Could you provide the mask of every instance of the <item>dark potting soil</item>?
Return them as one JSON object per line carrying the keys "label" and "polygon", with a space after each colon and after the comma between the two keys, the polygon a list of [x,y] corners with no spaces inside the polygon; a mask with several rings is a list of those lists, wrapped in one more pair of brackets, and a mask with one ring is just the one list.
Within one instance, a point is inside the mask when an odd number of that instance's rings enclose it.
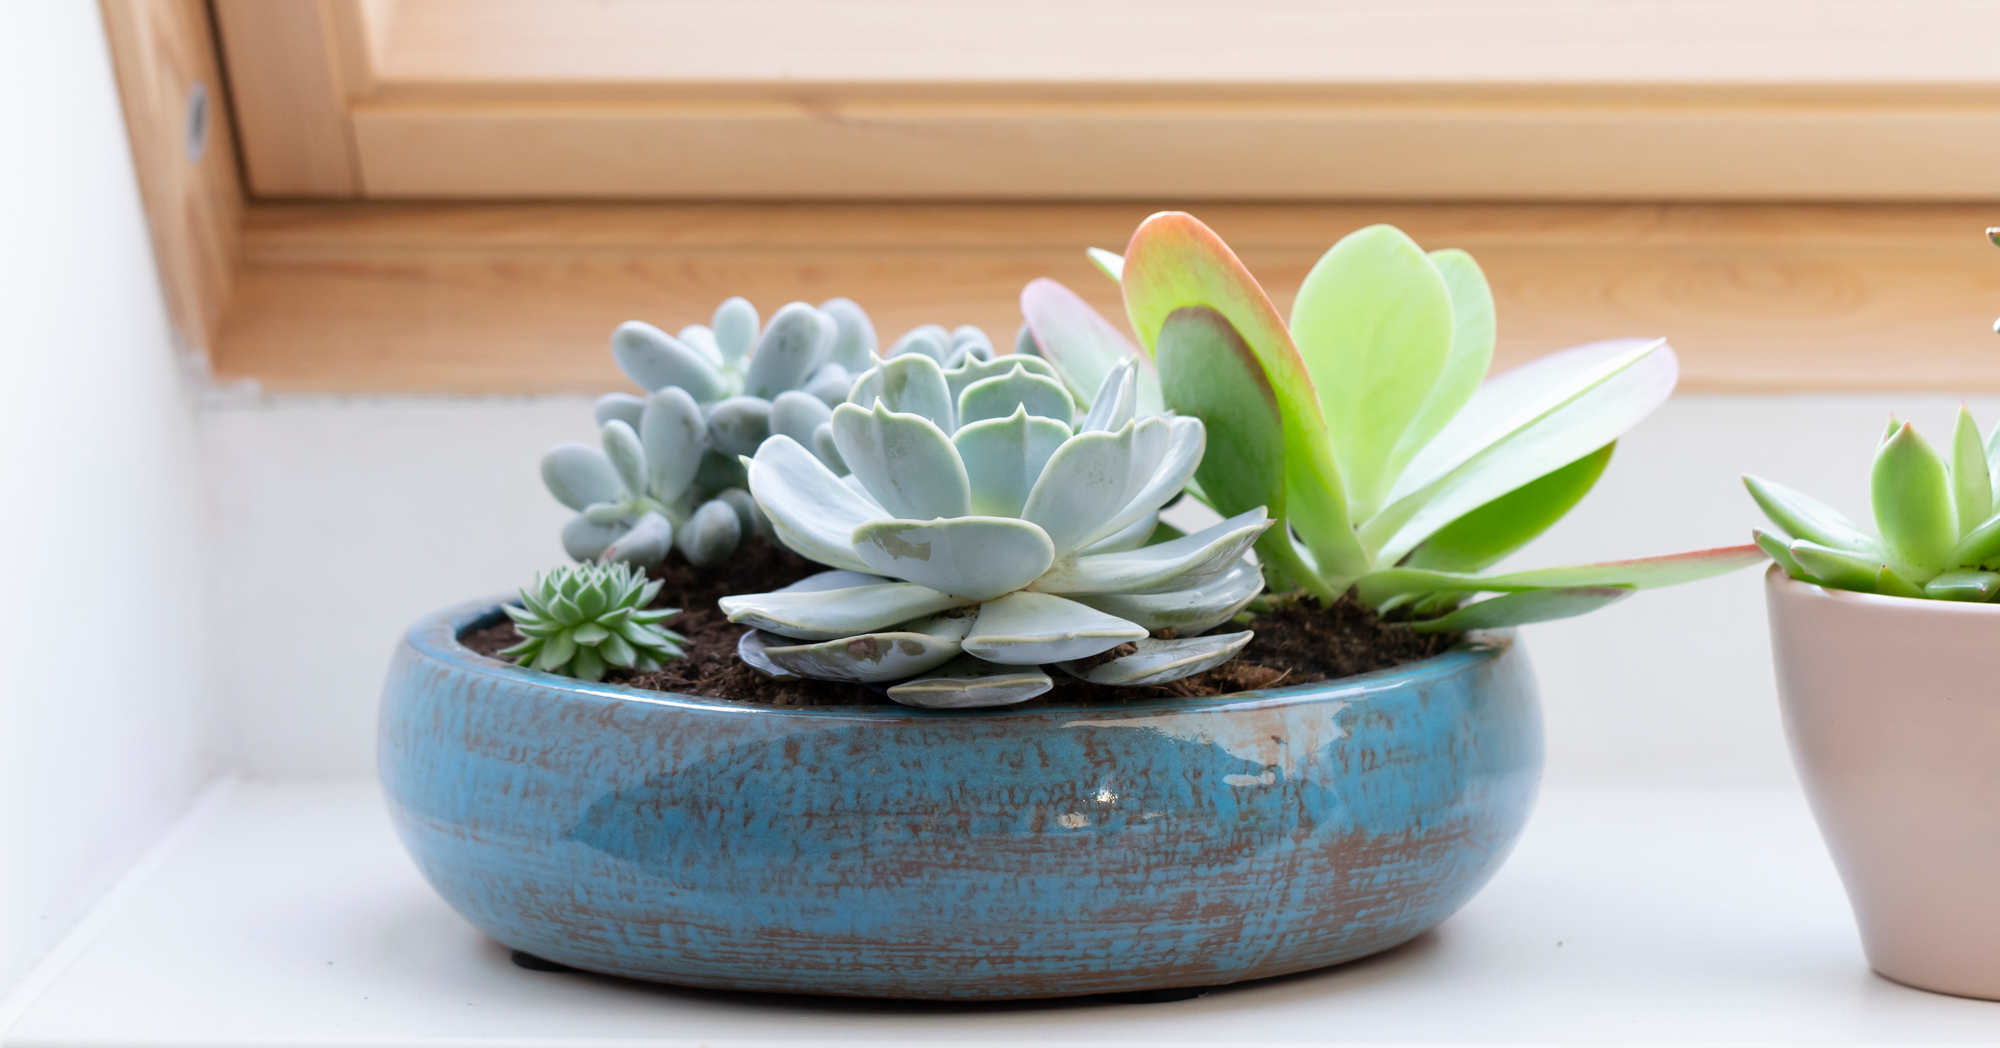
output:
{"label": "dark potting soil", "polygon": [[[1223,625],[1212,633],[1248,628],[1256,634],[1240,655],[1218,668],[1164,685],[1136,688],[1117,688],[1085,683],[1051,668],[1056,688],[1021,707],[1043,704],[1112,704],[1163,697],[1200,697],[1331,680],[1401,665],[1444,652],[1462,639],[1454,634],[1420,634],[1380,620],[1373,611],[1345,596],[1329,608],[1310,598],[1280,600],[1245,626]],[[631,687],[782,706],[894,705],[884,693],[863,685],[810,681],[777,682],[739,662],[735,646],[745,627],[729,623],[716,606],[717,599],[731,593],[767,592],[826,569],[773,544],[754,539],[733,557],[726,572],[701,572],[675,555],[650,574],[664,583],[653,606],[683,609],[666,625],[687,637],[686,656],[655,672],[612,671],[606,680]],[[461,635],[466,647],[490,657],[521,639],[509,620]]]}

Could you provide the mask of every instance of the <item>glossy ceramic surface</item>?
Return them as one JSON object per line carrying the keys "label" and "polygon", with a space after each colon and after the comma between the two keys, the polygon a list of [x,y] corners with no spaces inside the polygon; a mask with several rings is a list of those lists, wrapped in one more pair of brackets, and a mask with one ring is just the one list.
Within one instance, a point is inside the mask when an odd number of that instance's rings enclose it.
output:
{"label": "glossy ceramic surface", "polygon": [[1335,682],[1215,698],[1146,700],[1120,706],[930,711],[894,707],[781,709],[583,683],[516,668],[465,650],[455,636],[496,613],[490,601],[420,621],[397,651],[385,690],[379,769],[399,835],[432,884],[466,918],[503,944],[583,969],[694,986],[830,994],[971,1000],[1069,995],[1214,985],[1310,969],[1371,954],[1412,938],[1456,911],[1500,866],[1526,820],[1540,777],[1543,738],[1533,679],[1520,645],[1503,633],[1410,666]]}
{"label": "glossy ceramic surface", "polygon": [[1792,580],[1774,568],[1767,575],[1767,594],[1780,696],[1788,740],[1821,830],[1850,897],[1871,966],[1892,979],[1925,989],[2000,1000],[2000,681],[1994,676],[1992,653],[2000,649],[2000,605],[1910,599],[1830,590]]}

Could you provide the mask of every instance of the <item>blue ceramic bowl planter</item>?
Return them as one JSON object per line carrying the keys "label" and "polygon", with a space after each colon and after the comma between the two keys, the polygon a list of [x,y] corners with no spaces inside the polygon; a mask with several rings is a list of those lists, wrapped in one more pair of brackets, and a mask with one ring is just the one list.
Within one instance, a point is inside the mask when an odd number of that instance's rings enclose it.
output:
{"label": "blue ceramic bowl planter", "polygon": [[380,730],[380,772],[399,835],[433,886],[467,919],[504,945],[580,969],[698,987],[905,998],[996,1000],[1210,986],[1307,970],[1368,955],[1416,937],[1462,906],[1503,862],[1530,812],[1542,765],[1541,723],[1531,670],[1511,634],[1486,635],[1428,660],[1344,680],[1210,698],[946,712],[891,707],[773,707],[594,684],[522,669],[466,650],[457,635],[498,617],[492,600],[421,620],[398,649],[387,683]]}

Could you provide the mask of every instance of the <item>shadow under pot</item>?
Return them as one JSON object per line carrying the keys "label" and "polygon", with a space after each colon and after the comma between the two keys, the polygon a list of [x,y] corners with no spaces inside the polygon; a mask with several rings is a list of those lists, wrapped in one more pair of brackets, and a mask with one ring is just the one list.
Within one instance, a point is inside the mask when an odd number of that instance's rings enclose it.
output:
{"label": "shadow under pot", "polygon": [[2000,999],[2000,679],[1993,654],[2000,651],[2000,605],[1903,598],[1828,589],[1791,579],[1774,566],[1765,579],[1785,733],[1816,818],[1849,895],[1870,966],[1893,981],[1959,996]]}
{"label": "shadow under pot", "polygon": [[1187,990],[1312,969],[1380,952],[1417,936],[1459,909],[1498,869],[1525,824],[1542,771],[1542,728],[1532,672],[1511,633],[1489,634],[1431,659],[1339,681],[1209,698],[1162,698],[1093,707],[1044,702],[969,712],[893,706],[775,707],[594,684],[525,669],[469,651],[456,638],[499,617],[491,601],[420,621],[395,654],[381,711],[379,769],[397,832],[431,884],[466,920],[534,961],[691,987],[965,1001]]}

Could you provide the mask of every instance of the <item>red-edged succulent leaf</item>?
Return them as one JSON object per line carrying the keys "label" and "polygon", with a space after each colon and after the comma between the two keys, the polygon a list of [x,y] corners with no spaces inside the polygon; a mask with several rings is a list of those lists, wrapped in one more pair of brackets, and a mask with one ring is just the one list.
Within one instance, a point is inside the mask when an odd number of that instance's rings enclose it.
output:
{"label": "red-edged succulent leaf", "polygon": [[1223,316],[1261,362],[1278,404],[1284,434],[1287,507],[1290,523],[1307,545],[1324,575],[1350,577],[1364,573],[1369,562],[1351,527],[1343,489],[1311,378],[1283,321],[1266,294],[1221,238],[1191,215],[1165,211],[1148,218],[1135,233],[1124,255],[1122,284],[1129,320],[1141,344],[1152,353],[1167,317],[1185,306],[1207,306]]}
{"label": "red-edged succulent leaf", "polygon": [[1075,292],[1053,279],[1039,278],[1025,285],[1020,297],[1021,310],[1044,357],[1049,361],[1081,405],[1090,405],[1107,373],[1120,361],[1136,357],[1138,364],[1138,412],[1143,415],[1160,414],[1165,410],[1158,376],[1150,357],[1140,352],[1115,326]]}
{"label": "red-edged succulent leaf", "polygon": [[1540,569],[1488,576],[1397,567],[1372,574],[1359,581],[1358,597],[1371,606],[1398,594],[1445,591],[1468,592],[1520,592],[1553,588],[1620,586],[1643,589],[1675,585],[1719,575],[1767,560],[1767,554],[1755,543],[1651,557]]}

